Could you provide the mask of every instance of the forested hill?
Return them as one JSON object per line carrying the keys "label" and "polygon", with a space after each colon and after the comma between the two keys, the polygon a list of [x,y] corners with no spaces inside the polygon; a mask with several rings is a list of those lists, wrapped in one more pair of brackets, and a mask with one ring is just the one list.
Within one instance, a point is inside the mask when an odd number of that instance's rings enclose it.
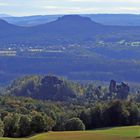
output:
{"label": "forested hill", "polygon": [[[55,21],[41,25],[40,25],[33,27],[17,27],[17,26],[13,28],[13,25],[2,21],[0,23],[0,30],[2,31],[0,34],[0,40],[1,44],[18,43],[27,43],[34,44],[32,43],[55,44],[71,44],[76,43],[80,44],[83,43],[94,42],[97,40],[118,41],[123,39],[124,40],[139,41],[140,27],[118,26],[105,26],[97,23],[93,21],[89,18],[76,15],[67,15],[69,16],[64,16],[60,18],[59,18]],[[8,29],[7,31],[7,27],[8,25]]]}
{"label": "forested hill", "polygon": [[118,84],[116,81],[112,80],[110,81],[110,85],[106,86],[97,86],[92,83],[82,84],[65,80],[61,78],[55,76],[49,75],[47,76],[28,76],[15,80],[11,85],[6,88],[5,94],[7,95],[14,96],[31,97],[37,99],[45,100],[60,101],[72,101],[83,100],[84,102],[89,101],[93,102],[100,101],[106,101],[116,99],[126,100],[129,96],[137,101],[139,101],[139,94],[130,94],[130,88],[128,84],[121,82],[123,83]]}
{"label": "forested hill", "polygon": [[93,84],[86,84],[74,83],[52,75],[46,76],[27,76],[20,79],[15,80],[11,85],[1,92],[0,99],[0,109],[1,113],[0,118],[0,136],[11,137],[23,137],[28,136],[39,133],[50,131],[63,131],[88,130],[92,130],[96,128],[107,127],[135,125],[140,124],[140,98],[139,94],[130,94],[130,89],[128,84],[124,83],[118,83],[115,81],[113,79],[108,87],[101,86],[97,86]]}

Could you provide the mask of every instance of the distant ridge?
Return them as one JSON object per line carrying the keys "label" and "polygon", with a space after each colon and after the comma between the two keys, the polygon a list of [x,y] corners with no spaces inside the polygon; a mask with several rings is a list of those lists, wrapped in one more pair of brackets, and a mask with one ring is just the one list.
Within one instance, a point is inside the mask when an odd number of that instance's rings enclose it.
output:
{"label": "distant ridge", "polygon": [[[0,19],[0,27],[1,31],[3,31],[7,30],[7,28],[11,29],[15,28],[15,30],[20,29],[22,27],[9,23],[6,21],[2,19]],[[9,32],[10,32],[10,31],[9,30]]]}
{"label": "distant ridge", "polygon": [[63,21],[63,20],[70,21],[76,20],[77,21],[83,21],[83,20],[88,22],[92,22],[92,20],[88,17],[83,17],[79,15],[65,15],[63,16],[58,18],[58,20]]}
{"label": "distant ridge", "polygon": [[[140,15],[134,14],[81,14],[82,17],[88,17],[92,20],[98,23],[105,25],[111,25],[128,26],[140,26]],[[58,18],[64,16],[62,15],[34,15],[32,16],[15,17],[9,16],[11,17],[7,16],[6,17],[4,16],[0,17],[1,18],[9,22],[10,23],[21,26],[32,26],[39,25],[53,21],[54,21]]]}
{"label": "distant ridge", "polygon": [[4,24],[8,24],[8,22],[2,19],[0,19],[0,25]]}
{"label": "distant ridge", "polygon": [[3,17],[12,17],[10,15],[6,14],[0,14],[0,18]]}
{"label": "distant ridge", "polygon": [[102,25],[93,21],[88,17],[84,17],[79,15],[66,15],[61,17],[60,17],[54,22],[66,22],[64,23],[68,22],[70,24],[79,24],[77,23],[82,24],[86,24],[84,25],[85,27],[87,23],[89,25],[93,25],[94,23],[94,26],[98,26]]}
{"label": "distant ridge", "polygon": [[1,38],[0,39],[0,43],[4,44],[5,43],[9,43],[13,42],[18,43],[22,43],[27,42],[31,44],[37,43],[37,44],[41,43],[45,45],[50,44],[58,45],[59,44],[69,44],[78,43],[78,44],[91,42],[95,42],[98,36],[98,40],[116,41],[125,40],[129,40],[136,41],[140,40],[139,37],[140,31],[140,27],[114,26],[106,26],[95,22],[90,19],[90,18],[77,15],[68,15],[66,16],[61,17],[54,21],[40,25],[31,27],[21,27],[10,24],[2,20],[0,22],[0,28],[1,32],[0,34]]}
{"label": "distant ridge", "polygon": [[[0,44],[1,50],[10,50],[10,57],[4,54],[3,58],[3,51],[0,60],[0,82],[2,82],[20,76],[27,74],[42,74],[51,73],[60,75],[64,75],[64,76],[74,80],[95,80],[108,81],[111,79],[116,79],[119,81],[124,81],[140,82],[140,71],[138,70],[140,67],[139,61],[140,59],[140,27],[128,26],[109,26],[100,24],[82,16],[69,15],[44,24],[31,27],[21,27],[13,25],[1,20],[0,25]],[[16,50],[17,50],[16,54],[14,51],[14,57],[11,57],[11,50]]]}

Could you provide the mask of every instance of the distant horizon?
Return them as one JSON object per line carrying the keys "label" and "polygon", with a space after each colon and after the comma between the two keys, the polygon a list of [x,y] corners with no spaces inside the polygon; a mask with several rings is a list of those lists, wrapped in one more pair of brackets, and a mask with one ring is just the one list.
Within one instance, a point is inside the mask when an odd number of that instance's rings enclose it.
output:
{"label": "distant horizon", "polygon": [[22,17],[35,16],[52,16],[61,15],[59,16],[68,15],[136,15],[140,16],[140,13],[136,14],[137,13],[81,13],[83,14],[79,13],[74,13],[76,14],[72,13],[62,14],[57,13],[59,14],[38,14],[24,15],[15,15],[3,13],[0,13],[0,16],[4,16],[5,14],[5,17]]}

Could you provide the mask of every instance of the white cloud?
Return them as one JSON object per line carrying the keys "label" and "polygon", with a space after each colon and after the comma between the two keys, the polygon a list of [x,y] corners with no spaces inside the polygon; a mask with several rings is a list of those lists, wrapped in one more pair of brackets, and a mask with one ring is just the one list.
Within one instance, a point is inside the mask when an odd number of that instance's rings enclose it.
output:
{"label": "white cloud", "polygon": [[12,15],[18,15],[18,16],[22,15],[26,15],[45,14],[78,14],[83,13],[81,14],[88,13],[112,13],[140,13],[140,0],[0,0],[0,13],[4,13]]}
{"label": "white cloud", "polygon": [[0,3],[0,6],[7,6],[9,4],[5,3]]}
{"label": "white cloud", "polygon": [[72,13],[70,14],[76,13],[80,13],[81,12],[81,8],[77,7],[68,7],[54,6],[44,6],[43,8],[49,12],[49,14],[65,14],[63,13],[68,14],[69,14]]}
{"label": "white cloud", "polygon": [[93,2],[94,4],[94,2],[99,3],[139,3],[140,5],[140,1],[138,0],[68,0],[66,1],[73,2],[85,2],[85,3],[89,2]]}
{"label": "white cloud", "polygon": [[53,6],[44,6],[43,8],[47,10],[48,12],[49,10],[49,14],[65,14],[63,13],[68,14],[80,14],[91,13],[95,14],[93,13],[133,13],[137,14],[140,13],[140,7],[135,8],[137,7],[88,7],[82,8],[84,7],[80,8],[82,7],[69,7]]}

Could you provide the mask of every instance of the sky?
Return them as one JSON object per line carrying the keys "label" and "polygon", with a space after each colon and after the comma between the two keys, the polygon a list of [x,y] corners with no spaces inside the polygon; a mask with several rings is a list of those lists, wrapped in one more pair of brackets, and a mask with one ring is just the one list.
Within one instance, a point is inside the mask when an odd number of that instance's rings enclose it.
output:
{"label": "sky", "polygon": [[19,16],[38,15],[43,15],[62,14],[97,14],[104,13],[108,14],[111,13],[115,14],[119,13],[138,14],[140,14],[140,0],[0,0],[0,14],[7,14],[15,16]]}

